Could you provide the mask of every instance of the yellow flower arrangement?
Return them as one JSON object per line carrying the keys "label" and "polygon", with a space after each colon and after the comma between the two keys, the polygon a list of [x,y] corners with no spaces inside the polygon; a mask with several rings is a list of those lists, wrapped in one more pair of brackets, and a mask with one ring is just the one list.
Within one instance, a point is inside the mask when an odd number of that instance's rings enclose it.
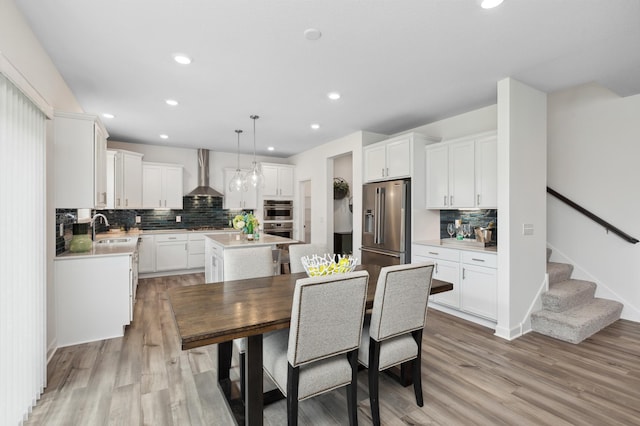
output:
{"label": "yellow flower arrangement", "polygon": [[232,221],[234,229],[240,230],[246,234],[252,234],[258,229],[259,225],[259,220],[251,213],[247,213],[243,212],[235,216]]}

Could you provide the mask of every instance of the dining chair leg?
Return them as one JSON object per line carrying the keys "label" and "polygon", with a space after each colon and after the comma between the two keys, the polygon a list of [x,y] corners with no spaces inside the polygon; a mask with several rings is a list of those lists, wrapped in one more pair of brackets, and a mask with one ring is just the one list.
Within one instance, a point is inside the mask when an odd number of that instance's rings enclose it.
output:
{"label": "dining chair leg", "polygon": [[369,386],[369,395],[372,417],[372,419],[374,426],[380,426],[379,398],[379,390],[378,386],[379,378],[379,367],[380,343],[371,338],[370,337],[369,354],[368,376]]}
{"label": "dining chair leg", "polygon": [[417,357],[413,361],[413,381],[414,389],[416,400],[417,405],[421,407],[423,406],[423,395],[422,391],[421,370],[421,349],[422,335],[423,331],[421,329],[416,331],[412,332],[413,337],[417,343],[418,349]]}
{"label": "dining chair leg", "polygon": [[358,355],[358,350],[347,352],[347,357],[351,366],[352,376],[351,383],[347,387],[347,398],[348,408],[349,422],[350,426],[354,426],[358,424],[357,415],[357,383],[358,361],[357,357]]}
{"label": "dining chair leg", "polygon": [[231,341],[218,344],[218,381],[221,382],[222,380],[229,379],[229,371],[231,367],[232,351],[233,345]]}
{"label": "dining chair leg", "polygon": [[245,394],[246,395],[245,389],[245,385],[246,363],[246,358],[245,353],[240,353],[239,356],[240,378],[240,387],[241,397],[244,402],[245,398]]}
{"label": "dining chair leg", "polygon": [[288,364],[287,391],[287,424],[290,426],[297,426],[298,420],[298,396],[299,374],[299,367],[294,367]]}

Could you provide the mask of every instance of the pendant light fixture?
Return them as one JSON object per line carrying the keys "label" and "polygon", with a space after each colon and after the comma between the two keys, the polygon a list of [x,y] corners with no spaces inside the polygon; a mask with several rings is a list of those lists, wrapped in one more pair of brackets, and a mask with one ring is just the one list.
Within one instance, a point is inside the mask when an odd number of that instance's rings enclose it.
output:
{"label": "pendant light fixture", "polygon": [[230,192],[238,192],[243,191],[247,192],[248,188],[240,170],[240,163],[239,159],[240,151],[239,147],[240,143],[240,134],[244,131],[240,130],[234,130],[237,134],[237,166],[236,171],[229,183],[229,188],[228,188]]}
{"label": "pendant light fixture", "polygon": [[255,188],[263,187],[264,183],[264,177],[258,164],[256,160],[256,138],[255,123],[259,116],[257,115],[251,115],[250,117],[253,121],[254,152],[254,158],[252,164],[252,168],[250,172],[245,175],[245,181],[247,185],[250,185]]}

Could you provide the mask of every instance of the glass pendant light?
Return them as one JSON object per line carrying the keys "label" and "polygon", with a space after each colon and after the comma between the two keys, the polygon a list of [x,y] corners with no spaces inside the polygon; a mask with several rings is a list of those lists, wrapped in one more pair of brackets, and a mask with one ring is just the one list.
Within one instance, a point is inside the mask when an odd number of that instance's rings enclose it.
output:
{"label": "glass pendant light", "polygon": [[241,172],[240,167],[239,157],[240,153],[239,147],[240,141],[240,134],[244,131],[240,130],[234,130],[237,134],[237,166],[236,171],[229,183],[229,192],[238,192],[243,191],[247,192],[248,188],[244,179]]}
{"label": "glass pendant light", "polygon": [[255,188],[262,187],[264,186],[264,177],[258,164],[256,160],[256,138],[255,123],[259,116],[255,115],[251,115],[250,117],[253,121],[254,150],[254,158],[252,164],[252,170],[245,175],[245,181],[247,185],[250,185]]}

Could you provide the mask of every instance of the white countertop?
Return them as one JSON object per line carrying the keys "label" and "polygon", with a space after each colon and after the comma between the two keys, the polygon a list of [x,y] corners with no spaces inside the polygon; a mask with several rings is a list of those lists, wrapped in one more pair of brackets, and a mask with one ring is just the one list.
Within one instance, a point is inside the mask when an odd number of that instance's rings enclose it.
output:
{"label": "white countertop", "polygon": [[[77,253],[66,251],[56,256],[53,260],[65,260],[82,258],[100,256],[113,256],[130,255],[136,250],[138,241],[138,235],[127,235],[101,234],[99,239],[98,235],[90,251]],[[98,241],[106,239],[117,239],[127,238],[128,242],[108,243],[99,243]]]}
{"label": "white countertop", "polygon": [[444,240],[429,240],[413,241],[413,244],[423,245],[428,246],[445,247],[457,249],[461,250],[482,252],[489,253],[497,253],[497,245],[484,247],[476,245],[475,240],[469,241],[463,241],[452,239],[446,239]]}
{"label": "white countertop", "polygon": [[257,240],[250,241],[245,238],[247,237],[237,232],[235,233],[207,234],[205,237],[210,239],[217,245],[224,249],[239,248],[266,246],[280,244],[286,244],[299,243],[295,240],[278,236],[266,234],[260,234],[260,238]]}

